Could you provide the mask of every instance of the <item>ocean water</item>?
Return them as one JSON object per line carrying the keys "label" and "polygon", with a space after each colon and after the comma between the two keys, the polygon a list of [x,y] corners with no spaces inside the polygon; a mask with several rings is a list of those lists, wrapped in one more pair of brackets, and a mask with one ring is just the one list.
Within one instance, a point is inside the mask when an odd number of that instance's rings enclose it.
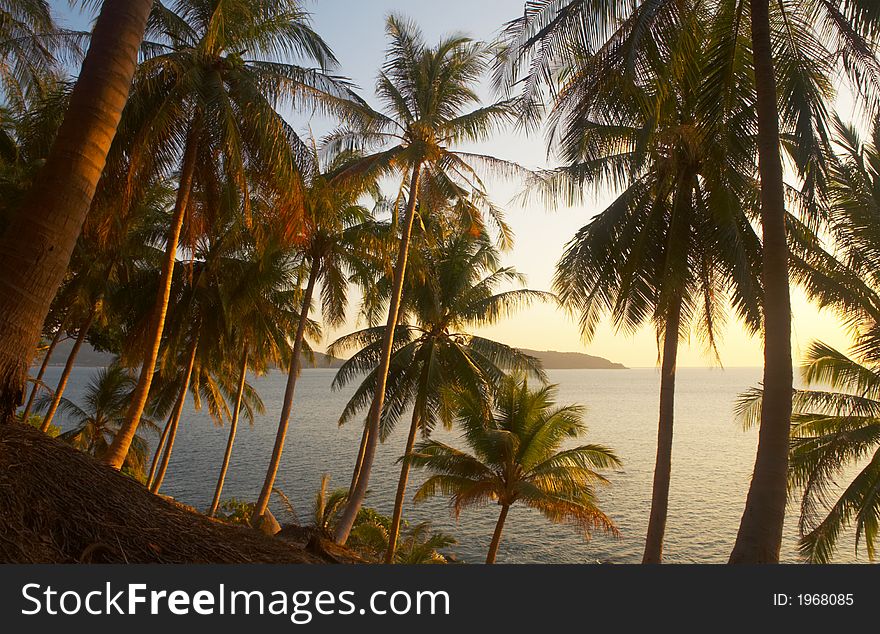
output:
{"label": "ocean water", "polygon": [[[650,505],[658,407],[659,373],[656,369],[621,370],[550,370],[551,381],[559,385],[559,403],[579,403],[587,407],[588,441],[613,447],[624,463],[622,471],[609,474],[611,485],[601,490],[601,505],[621,529],[619,540],[598,533],[588,542],[573,527],[552,525],[532,510],[514,507],[508,518],[497,560],[507,563],[635,563],[640,562]],[[734,542],[755,456],[757,432],[743,431],[732,415],[736,396],[760,381],[759,368],[707,369],[683,368],[678,371],[673,469],[664,555],[668,563],[724,563]],[[322,474],[331,474],[331,488],[347,488],[362,429],[358,424],[337,427],[337,419],[351,391],[330,391],[334,369],[304,370],[298,384],[293,416],[276,484],[291,500],[300,521],[308,522]],[[210,504],[229,429],[216,426],[205,412],[196,412],[188,401],[162,492],[202,510]],[[276,371],[262,378],[251,378],[266,404],[266,414],[240,426],[223,496],[254,500],[262,483],[276,431],[286,376]],[[498,512],[495,506],[465,510],[456,520],[443,498],[413,506],[412,495],[426,474],[413,471],[404,516],[411,521],[430,520],[435,527],[455,536],[459,543],[450,549],[461,561],[481,562],[484,558]],[[403,452],[406,430],[402,424],[378,450],[367,504],[390,516],[398,474],[396,461]],[[76,402],[95,369],[75,368],[66,395]],[[785,561],[796,561],[795,509],[791,509],[782,556]],[[850,540],[844,541],[836,561],[858,561]],[[438,430],[436,438],[462,447],[457,430]],[[273,498],[272,507],[282,522],[294,519]],[[46,382],[52,386],[61,372],[57,367],[47,369]]]}

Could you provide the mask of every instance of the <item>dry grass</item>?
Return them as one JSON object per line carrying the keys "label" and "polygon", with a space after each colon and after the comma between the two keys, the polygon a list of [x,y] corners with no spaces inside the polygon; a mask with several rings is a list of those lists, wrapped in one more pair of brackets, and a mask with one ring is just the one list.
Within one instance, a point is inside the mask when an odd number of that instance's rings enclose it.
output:
{"label": "dry grass", "polygon": [[59,441],[48,437],[35,429],[17,424],[0,424],[0,562],[11,563],[323,563],[341,560],[331,554],[267,536],[253,529],[212,520],[183,506],[154,495],[140,484]]}

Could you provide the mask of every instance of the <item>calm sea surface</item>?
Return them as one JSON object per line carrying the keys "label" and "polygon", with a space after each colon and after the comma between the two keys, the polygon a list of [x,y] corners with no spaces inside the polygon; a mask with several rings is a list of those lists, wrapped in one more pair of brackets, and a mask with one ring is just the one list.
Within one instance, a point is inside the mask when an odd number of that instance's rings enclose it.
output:
{"label": "calm sea surface", "polygon": [[[635,563],[640,561],[650,504],[658,404],[659,372],[655,369],[549,371],[552,382],[559,384],[559,403],[581,403],[587,407],[588,441],[613,447],[625,463],[622,472],[610,474],[612,485],[601,491],[602,505],[622,530],[620,540],[598,535],[587,543],[571,527],[551,525],[535,512],[516,507],[510,512],[498,558],[502,562],[541,563]],[[760,369],[684,369],[678,371],[674,454],[665,553],[668,562],[724,563],[733,543],[743,507],[756,449],[757,432],[743,432],[731,413],[737,395],[760,380]],[[322,474],[331,474],[331,488],[347,487],[362,428],[355,424],[340,428],[335,423],[350,393],[330,391],[334,369],[305,370],[298,384],[293,417],[276,485],[291,499],[300,518],[307,523]],[[196,412],[188,402],[162,492],[200,509],[209,506],[227,437],[227,428],[217,427],[205,412]],[[254,500],[261,486],[275,434],[286,377],[278,372],[253,380],[266,405],[266,415],[240,427],[223,496]],[[478,562],[484,558],[497,514],[496,506],[465,510],[457,521],[450,513],[444,498],[417,505],[408,504],[404,516],[411,521],[431,520],[436,527],[454,535],[460,543],[451,550],[463,561]],[[390,515],[398,473],[395,462],[403,451],[406,431],[403,426],[379,449],[370,484],[368,504]],[[66,395],[76,402],[95,369],[75,368]],[[782,556],[794,562],[794,521],[790,521]],[[461,447],[457,431],[438,430],[436,438]],[[856,561],[850,539],[841,547],[837,561]],[[273,500],[273,508],[282,523],[293,518]],[[51,386],[56,382],[61,368],[48,368],[46,379]],[[415,470],[407,500],[425,475]]]}

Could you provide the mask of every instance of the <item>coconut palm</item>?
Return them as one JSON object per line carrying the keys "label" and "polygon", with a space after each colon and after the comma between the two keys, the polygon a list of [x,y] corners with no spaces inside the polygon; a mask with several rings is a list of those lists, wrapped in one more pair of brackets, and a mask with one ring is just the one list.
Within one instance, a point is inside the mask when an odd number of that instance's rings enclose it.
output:
{"label": "coconut palm", "polygon": [[209,515],[213,516],[218,507],[234,444],[248,371],[263,375],[271,366],[288,367],[290,350],[287,333],[294,328],[299,316],[295,308],[298,292],[290,250],[275,244],[253,245],[245,251],[245,264],[241,273],[234,282],[227,281],[227,303],[231,311],[229,340],[231,349],[240,350],[239,379],[226,447]]}
{"label": "coconut palm", "polygon": [[[347,84],[323,72],[337,63],[326,44],[312,29],[299,0],[176,0],[170,7],[157,1],[148,26],[144,61],[140,64],[123,126],[133,159],[129,169],[134,181],[146,174],[179,165],[177,200],[165,243],[164,273],[157,294],[150,339],[144,349],[141,374],[127,422],[106,459],[113,467],[121,464],[149,394],[150,383],[159,351],[179,241],[196,190],[205,198],[231,190],[244,201],[244,216],[249,216],[250,189],[257,183],[295,199],[301,170],[309,157],[301,141],[276,110],[284,104],[336,113],[359,107]],[[294,55],[321,68],[305,68],[287,62]],[[208,220],[213,206],[207,205]],[[190,226],[201,224],[190,219]]]}
{"label": "coconut palm", "polygon": [[89,47],[62,125],[46,161],[27,197],[0,240],[0,396],[0,422],[9,420],[22,398],[28,365],[53,298],[62,281],[89,208],[125,105],[137,61],[137,55],[153,0],[105,0],[93,31]]}
{"label": "coconut palm", "polygon": [[[564,78],[550,113],[549,130],[565,166],[546,173],[536,185],[549,202],[562,199],[569,204],[582,203],[583,192],[611,188],[619,196],[574,236],[558,264],[554,284],[562,302],[579,315],[581,332],[589,341],[603,317],[610,316],[616,329],[631,333],[652,322],[662,349],[658,437],[651,506],[643,563],[661,562],[672,466],[676,365],[680,341],[695,331],[716,355],[716,336],[731,307],[752,334],[761,329],[761,242],[751,223],[756,214],[756,185],[749,169],[753,148],[745,143],[740,152],[728,148],[725,138],[700,119],[700,86],[706,62],[706,34],[696,12],[682,17],[676,37],[666,37],[662,50],[652,41],[635,50],[620,33],[614,35],[624,41],[613,52],[577,57],[563,71]],[[635,79],[625,71],[632,55],[638,56],[639,76]]]}
{"label": "coconut palm", "polygon": [[[236,418],[243,405],[245,415],[253,422],[255,412],[263,413],[262,402],[239,370],[238,355],[230,345],[231,326],[229,321],[235,316],[229,300],[230,288],[239,284],[248,264],[238,257],[243,231],[234,223],[216,228],[218,236],[206,236],[199,240],[191,261],[179,273],[168,321],[166,340],[158,366],[160,374],[176,377],[170,383],[177,394],[159,449],[165,444],[161,459],[150,482],[151,490],[158,492],[168,467],[187,394],[192,393],[195,408],[200,409],[203,401],[207,404],[209,414],[218,423]],[[289,324],[284,312],[277,312],[272,316],[280,329]],[[230,401],[235,403],[232,410],[229,406]]]}
{"label": "coconut palm", "polygon": [[264,481],[253,516],[255,522],[259,522],[267,509],[279,466],[293,408],[296,384],[303,354],[313,297],[319,285],[322,322],[328,326],[336,326],[344,322],[349,281],[359,279],[363,283],[372,277],[371,268],[377,264],[377,245],[381,237],[380,227],[372,218],[371,214],[359,201],[366,193],[376,195],[375,181],[370,178],[354,179],[344,175],[352,156],[344,153],[329,158],[321,170],[312,174],[304,185],[302,195],[304,214],[301,233],[287,236],[302,255],[302,274],[305,282],[298,322],[291,346],[291,359],[277,434]]}
{"label": "coconut palm", "polygon": [[38,354],[42,354],[42,360],[36,376],[34,377],[31,391],[22,413],[21,418],[22,422],[27,422],[30,418],[30,414],[37,394],[44,384],[42,380],[57,345],[65,335],[64,323],[60,323],[57,327],[48,344],[38,349]]}
{"label": "coconut palm", "polygon": [[[395,347],[389,367],[380,437],[384,441],[407,409],[412,406],[412,417],[403,456],[411,454],[418,433],[427,438],[439,422],[451,423],[443,396],[453,389],[471,389],[487,398],[506,370],[528,372],[542,381],[546,378],[538,360],[504,344],[471,334],[469,329],[490,325],[517,309],[537,300],[553,300],[553,295],[531,290],[509,290],[498,292],[499,288],[524,280],[512,267],[500,268],[498,251],[485,233],[475,237],[465,231],[433,243],[413,245],[418,265],[410,268],[404,288],[401,317],[395,336]],[[327,350],[333,357],[353,346],[364,346],[339,369],[332,387],[341,388],[359,373],[369,373],[349,401],[340,418],[340,424],[349,421],[370,403],[378,377],[376,372],[385,328],[375,327],[353,333],[338,340]],[[403,458],[392,517],[388,530],[385,563],[396,561],[396,549],[410,467],[409,462]]]}
{"label": "coconut palm", "polygon": [[[116,363],[100,370],[87,385],[79,402],[75,402],[65,397],[60,400],[58,412],[68,430],[61,433],[60,438],[77,448],[98,458],[103,456],[123,422],[127,404],[136,383],[131,373]],[[143,432],[157,432],[158,428],[152,420],[146,419],[122,470],[139,480],[144,480],[148,444]],[[38,400],[37,410],[45,409],[50,403],[50,399],[45,396]]]}
{"label": "coconut palm", "polygon": [[[760,167],[761,221],[765,245],[763,280],[769,300],[764,316],[766,379],[770,391],[765,402],[767,425],[762,427],[759,454],[741,527],[731,561],[777,561],[785,506],[784,472],[791,396],[790,307],[788,288],[785,189],[781,164],[780,127],[787,142],[783,146],[798,170],[804,196],[812,202],[822,185],[824,165],[822,159],[827,137],[827,104],[838,62],[863,94],[877,87],[880,74],[871,44],[880,12],[876,3],[857,0],[834,3],[817,0],[795,3],[769,3],[764,0],[718,0],[706,3],[686,0],[632,1],[617,3],[548,0],[527,3],[523,16],[509,23],[502,37],[506,49],[497,67],[496,81],[509,89],[519,87],[520,110],[525,122],[535,124],[540,118],[545,87],[559,79],[558,67],[567,65],[580,52],[611,59],[623,48],[634,51],[666,48],[667,41],[676,39],[683,26],[682,17],[696,12],[709,37],[704,49],[708,58],[700,90],[700,110],[731,149],[753,142]],[[643,56],[630,53],[622,70],[635,78],[643,71]],[[742,92],[743,78],[752,80],[752,95]],[[750,112],[742,109],[743,96],[754,105]]]}
{"label": "coconut palm", "polygon": [[352,172],[392,173],[402,175],[401,200],[407,196],[402,219],[396,216],[400,237],[388,307],[385,336],[381,350],[375,392],[367,423],[367,440],[358,479],[337,530],[336,541],[345,543],[367,491],[370,471],[375,454],[390,362],[414,220],[420,205],[424,211],[452,199],[471,199],[477,208],[491,213],[494,209],[487,200],[479,173],[489,171],[506,175],[522,173],[518,166],[486,156],[460,151],[456,147],[463,143],[485,140],[498,125],[511,121],[513,113],[508,101],[500,101],[481,108],[475,88],[492,55],[490,47],[459,35],[448,36],[432,47],[425,43],[423,35],[413,23],[393,15],[386,20],[386,32],[390,40],[385,62],[377,80],[376,91],[384,107],[384,115],[373,118],[369,131],[340,131],[330,136],[330,147],[362,146],[382,148],[354,165]]}
{"label": "coconut palm", "polygon": [[104,299],[132,290],[127,283],[139,268],[152,268],[157,262],[156,251],[149,242],[170,200],[170,191],[164,183],[149,183],[141,187],[139,198],[121,213],[107,188],[100,188],[93,201],[92,212],[87,220],[71,261],[70,271],[54,302],[63,312],[63,321],[77,327],[74,342],[54,393],[54,397],[46,412],[42,431],[48,430],[65,389],[79,352],[94,327],[106,327],[114,318],[113,312],[117,307]]}
{"label": "coconut palm", "polygon": [[67,61],[81,61],[81,53],[79,45],[82,35],[59,28],[53,17],[50,3],[45,0],[3,0],[0,4],[0,91],[5,105],[19,111],[29,109],[35,100],[39,100],[52,90],[61,73],[61,63]]}
{"label": "coconut palm", "polygon": [[[817,342],[809,350],[802,372],[803,382],[818,389],[797,391],[794,401],[795,412],[792,421],[789,480],[791,487],[801,492],[799,529],[801,534],[799,547],[802,555],[811,562],[826,563],[832,559],[840,533],[854,526],[856,555],[862,540],[870,560],[875,560],[880,512],[880,498],[877,494],[877,484],[880,480],[880,370],[877,366],[879,357],[876,334],[865,341],[858,355],[860,362]],[[842,486],[841,478],[846,478],[849,483]]]}
{"label": "coconut palm", "polygon": [[458,392],[454,398],[453,409],[465,443],[474,451],[470,454],[435,440],[427,440],[419,443],[409,458],[412,465],[432,472],[413,498],[418,502],[436,495],[448,495],[456,516],[466,507],[481,506],[494,501],[501,507],[485,563],[494,563],[509,510],[512,505],[519,503],[537,510],[553,523],[569,523],[581,530],[587,538],[595,528],[616,535],[618,531],[612,521],[599,507],[595,492],[596,485],[608,483],[600,471],[620,467],[620,462],[612,450],[600,445],[592,444],[563,449],[563,442],[578,439],[586,430],[581,406],[555,406],[556,386],[548,386],[532,389],[523,377],[505,377],[499,386],[492,409],[487,410],[482,398],[470,391]]}
{"label": "coconut palm", "polygon": [[[797,390],[794,395],[794,413],[792,419],[788,480],[791,494],[799,498],[800,514],[798,525],[800,535],[799,550],[803,558],[812,563],[830,563],[836,553],[840,537],[849,529],[855,528],[855,555],[863,542],[870,561],[875,559],[880,508],[877,484],[880,480],[880,366],[879,334],[874,332],[862,340],[856,351],[857,358],[852,358],[821,342],[812,343],[802,367],[802,380],[809,389]],[[738,415],[748,429],[759,422],[763,390],[753,389],[743,395],[738,404]]]}

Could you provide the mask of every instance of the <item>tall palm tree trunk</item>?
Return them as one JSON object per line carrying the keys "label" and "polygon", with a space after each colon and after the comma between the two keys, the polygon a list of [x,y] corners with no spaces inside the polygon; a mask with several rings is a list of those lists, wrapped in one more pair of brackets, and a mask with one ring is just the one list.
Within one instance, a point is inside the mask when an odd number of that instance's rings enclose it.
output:
{"label": "tall palm tree trunk", "polygon": [[364,449],[363,459],[357,483],[338,522],[334,538],[337,543],[344,545],[347,540],[357,515],[365,499],[372,465],[378,443],[379,424],[383,409],[386,385],[394,339],[394,333],[397,323],[417,201],[417,195],[421,173],[421,163],[416,163],[412,169],[409,197],[393,280],[393,285],[383,342],[382,354],[372,406],[369,413],[367,439]]}
{"label": "tall palm tree trunk", "polygon": [[419,408],[415,407],[413,413],[412,420],[407,440],[396,494],[393,514],[389,534],[388,547],[385,554],[385,563],[393,563],[395,555],[400,526],[402,518],[402,512],[410,467],[409,457],[413,450],[419,425]]}
{"label": "tall palm tree trunk", "polygon": [[155,450],[149,473],[146,480],[146,484],[148,488],[151,486],[160,460],[164,452],[164,448],[168,435],[170,431],[173,418],[173,411],[169,416]]}
{"label": "tall palm tree trunk", "polygon": [[139,377],[125,421],[115,437],[104,458],[104,462],[117,469],[121,468],[136,433],[142,414],[147,402],[161,342],[171,289],[178,244],[186,210],[189,201],[196,165],[198,143],[195,137],[195,124],[187,138],[172,223],[168,234],[161,281],[150,327],[151,339],[143,361]]}
{"label": "tall palm tree trunk", "polygon": [[486,564],[495,564],[497,553],[499,547],[504,526],[509,510],[509,505],[503,505],[498,519],[496,525],[487,555]]}
{"label": "tall palm tree trunk", "polygon": [[63,122],[47,159],[20,210],[14,217],[0,240],[0,423],[11,421],[18,405],[22,402],[30,361],[51,303],[63,278],[90,206],[127,99],[152,0],[104,0],[88,49]]}
{"label": "tall palm tree trunk", "polygon": [[304,337],[314,291],[320,272],[321,262],[319,258],[314,258],[304,296],[300,318],[295,337],[284,397],[281,415],[272,454],[263,485],[252,516],[253,525],[257,527],[267,509],[279,466],[289,424],[295,392],[296,383],[299,375]]}
{"label": "tall palm tree trunk", "polygon": [[198,334],[196,334],[191,341],[187,365],[185,370],[178,397],[171,415],[169,433],[160,464],[150,485],[150,492],[158,493],[167,471],[183,408],[186,399],[195,362],[198,342]]}
{"label": "tall palm tree trunk", "polygon": [[668,511],[668,500],[671,475],[676,369],[679,341],[682,301],[680,294],[671,309],[666,322],[661,373],[660,397],[657,450],[653,483],[652,503],[642,564],[658,563],[662,561],[663,542]]}
{"label": "tall palm tree trunk", "polygon": [[414,406],[411,424],[403,457],[393,513],[389,534],[388,546],[385,556],[385,563],[393,563],[396,552],[397,543],[399,535],[404,501],[411,466],[409,457],[412,453],[421,420],[420,414],[425,408],[425,400],[428,388],[430,367],[432,360],[432,353],[430,349],[423,362],[422,370],[419,379],[419,392]]}
{"label": "tall palm tree trunk", "polygon": [[53,337],[47,349],[37,375],[34,380],[34,384],[22,414],[21,420],[27,424],[36,395],[40,388],[42,381],[44,375],[54,351],[64,333],[64,323],[60,323],[57,333]]}
{"label": "tall palm tree trunk", "polygon": [[369,427],[368,420],[365,420],[362,435],[354,468],[352,474],[349,490],[349,498],[353,495],[358,480],[360,476],[366,446],[369,435]]}
{"label": "tall palm tree trunk", "polygon": [[245,344],[242,356],[239,381],[237,389],[235,405],[226,448],[212,503],[208,514],[211,518],[216,514],[229,465],[239,419],[241,406],[246,380],[248,365],[248,359],[249,353],[247,344]]}
{"label": "tall palm tree trunk", "polygon": [[95,318],[97,311],[96,305],[91,310],[86,320],[80,328],[75,342],[68,357],[49,407],[40,428],[44,433],[49,430],[53,419],[61,400],[69,378],[74,366],[76,358],[80,349]]}
{"label": "tall palm tree trunk", "polygon": [[793,384],[791,346],[791,311],[789,287],[783,170],[780,154],[779,122],[776,99],[777,95],[771,44],[768,0],[750,0],[757,103],[759,166],[761,182],[761,217],[763,233],[764,333],[764,396],[762,403],[758,448],[752,479],[736,541],[730,557],[730,563],[777,563],[779,559],[787,495],[788,456]]}

